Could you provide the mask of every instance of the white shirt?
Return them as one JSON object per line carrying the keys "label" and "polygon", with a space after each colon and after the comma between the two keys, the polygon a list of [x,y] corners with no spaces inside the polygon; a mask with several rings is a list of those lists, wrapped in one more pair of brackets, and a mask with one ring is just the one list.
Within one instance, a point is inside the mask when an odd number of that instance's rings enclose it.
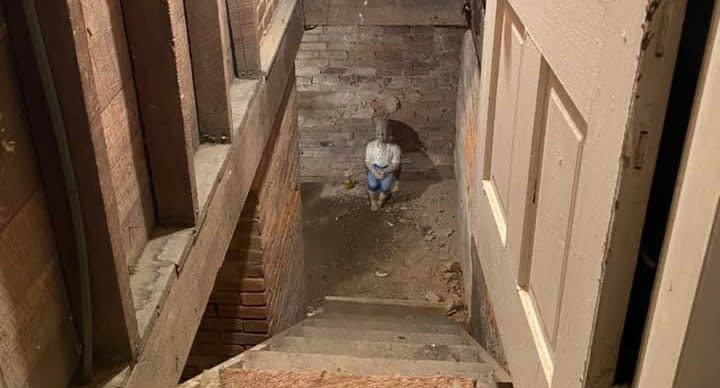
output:
{"label": "white shirt", "polygon": [[370,163],[384,168],[389,166],[392,164],[400,164],[401,151],[398,145],[390,143],[380,143],[376,140],[369,142],[366,148],[366,163]]}

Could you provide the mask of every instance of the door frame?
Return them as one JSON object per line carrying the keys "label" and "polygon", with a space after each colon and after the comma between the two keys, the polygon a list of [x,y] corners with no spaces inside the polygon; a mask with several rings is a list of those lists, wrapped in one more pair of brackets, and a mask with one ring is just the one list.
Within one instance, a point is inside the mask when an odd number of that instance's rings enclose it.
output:
{"label": "door frame", "polygon": [[717,147],[720,143],[717,126],[720,116],[716,108],[720,102],[720,8],[716,5],[708,39],[702,72],[694,104],[678,181],[676,187],[644,338],[634,384],[636,388],[694,387],[713,386],[720,377],[720,336],[716,325],[720,317],[720,309],[715,299],[720,289],[720,159],[717,155]]}

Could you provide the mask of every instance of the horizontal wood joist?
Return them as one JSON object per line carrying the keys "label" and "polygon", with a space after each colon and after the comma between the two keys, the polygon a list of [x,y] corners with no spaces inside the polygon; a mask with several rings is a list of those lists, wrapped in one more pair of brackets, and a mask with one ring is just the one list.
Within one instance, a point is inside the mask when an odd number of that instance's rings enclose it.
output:
{"label": "horizontal wood joist", "polygon": [[[270,72],[259,81],[240,81],[257,83],[257,88],[251,93],[232,96],[234,124],[238,136],[233,136],[227,161],[221,171],[208,200],[206,215],[198,223],[191,246],[182,252],[186,257],[176,258],[182,265],[177,267],[171,286],[156,312],[157,316],[145,337],[140,353],[126,386],[131,388],[173,387],[179,379],[214,284],[215,278],[223,260],[250,189],[277,116],[282,114],[283,98],[287,98],[289,89],[294,87],[293,62],[302,34],[302,28],[291,28],[283,27],[284,35],[280,41],[284,43],[277,46]],[[302,11],[293,11],[290,19],[274,18],[273,23],[302,26]],[[243,89],[235,87],[233,91]]]}

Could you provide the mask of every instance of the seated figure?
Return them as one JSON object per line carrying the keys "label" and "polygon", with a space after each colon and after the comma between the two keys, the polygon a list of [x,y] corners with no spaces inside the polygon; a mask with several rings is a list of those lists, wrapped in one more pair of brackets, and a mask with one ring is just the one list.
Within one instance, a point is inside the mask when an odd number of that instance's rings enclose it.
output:
{"label": "seated figure", "polygon": [[391,143],[388,131],[388,120],[386,116],[377,116],[373,118],[375,125],[375,140],[369,142],[366,148],[366,157],[365,161],[368,171],[368,191],[370,199],[371,210],[376,211],[382,206],[397,183],[397,177],[396,173],[400,167],[401,149],[397,144]]}

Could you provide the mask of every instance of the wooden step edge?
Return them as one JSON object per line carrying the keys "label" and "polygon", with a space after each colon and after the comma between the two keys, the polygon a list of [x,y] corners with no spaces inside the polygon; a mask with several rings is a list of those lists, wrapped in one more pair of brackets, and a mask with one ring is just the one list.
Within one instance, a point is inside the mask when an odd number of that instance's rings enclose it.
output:
{"label": "wooden step edge", "polygon": [[452,326],[463,327],[461,324],[448,318],[444,315],[437,314],[411,313],[403,315],[393,314],[386,315],[366,313],[348,313],[332,311],[324,311],[319,311],[307,316],[306,319],[314,319],[316,318],[330,320],[357,320],[395,322],[421,322],[429,324],[435,324],[445,326]]}
{"label": "wooden step edge", "polygon": [[441,303],[436,303],[425,301],[421,301],[394,299],[370,298],[356,297],[326,296],[324,299],[331,302],[342,302],[366,304],[386,305],[393,306],[413,307],[439,309],[444,312],[447,310],[446,306]]}
{"label": "wooden step edge", "polygon": [[356,375],[387,376],[406,376],[411,377],[434,376],[466,377],[473,378],[489,387],[495,385],[492,367],[480,362],[457,362],[426,360],[404,360],[373,358],[361,358],[352,356],[286,352],[258,351],[245,351],[245,356],[242,363],[243,369],[270,370],[303,370],[326,371],[332,373]]}
{"label": "wooden step edge", "polygon": [[368,340],[334,339],[281,336],[268,342],[267,350],[291,352],[301,351],[306,353],[319,354],[347,355],[362,358],[381,358],[405,360],[427,360],[473,362],[484,362],[476,346],[468,345],[433,345],[418,343],[389,342]]}
{"label": "wooden step edge", "polygon": [[307,326],[297,326],[281,335],[292,337],[296,337],[315,338],[319,337],[328,338],[343,338],[357,340],[374,340],[380,342],[392,342],[424,344],[431,345],[435,344],[450,345],[469,345],[474,343],[468,342],[468,339],[460,333],[456,334],[444,334],[421,332],[403,332],[388,330],[356,329],[350,328],[327,328]]}
{"label": "wooden step edge", "polygon": [[352,329],[373,330],[394,331],[401,333],[405,331],[421,333],[436,334],[461,334],[462,328],[450,325],[437,325],[437,324],[407,321],[408,322],[368,321],[363,320],[357,321],[348,321],[329,319],[315,318],[303,320],[303,327],[330,328],[345,328]]}

